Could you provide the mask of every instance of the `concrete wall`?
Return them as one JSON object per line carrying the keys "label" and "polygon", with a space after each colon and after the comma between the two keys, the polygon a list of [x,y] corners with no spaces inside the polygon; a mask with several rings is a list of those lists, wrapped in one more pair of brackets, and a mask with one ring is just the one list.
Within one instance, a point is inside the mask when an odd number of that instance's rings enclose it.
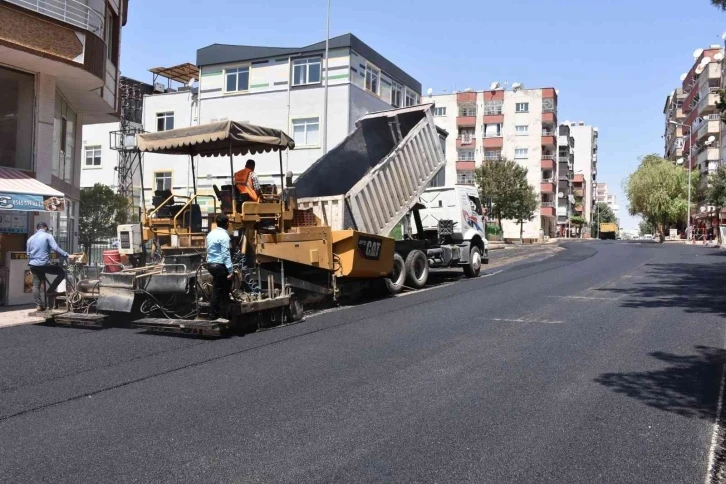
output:
{"label": "concrete wall", "polygon": [[583,197],[583,217],[589,222],[591,219],[593,199],[594,201],[593,193],[595,185],[592,180],[593,176],[593,169],[595,165],[593,162],[593,142],[595,134],[593,127],[588,125],[580,125],[580,123],[570,123],[571,135],[575,140],[574,155],[574,174],[583,174],[586,182],[586,188]]}
{"label": "concrete wall", "polygon": [[[80,187],[83,188],[91,187],[98,183],[106,185],[116,190],[118,182],[118,176],[116,169],[118,162],[118,152],[110,148],[110,132],[120,130],[120,123],[105,123],[99,124],[86,125],[82,127],[82,139],[79,165],[80,167]],[[101,146],[101,165],[98,167],[89,167],[85,165],[86,153],[86,147]]]}
{"label": "concrete wall", "polygon": [[[452,184],[456,183],[457,177],[456,162],[458,158],[458,153],[456,145],[456,139],[458,135],[457,121],[458,111],[457,97],[456,94],[447,94],[425,97],[422,99],[422,103],[428,103],[433,102],[436,107],[446,107],[446,116],[435,116],[434,120],[437,126],[448,131],[445,150],[447,162],[445,169],[445,179],[448,184]],[[477,143],[473,144],[471,149],[475,150],[476,167],[480,165],[482,160],[482,156],[481,149],[476,149],[476,147],[481,147],[481,125],[476,128]]]}

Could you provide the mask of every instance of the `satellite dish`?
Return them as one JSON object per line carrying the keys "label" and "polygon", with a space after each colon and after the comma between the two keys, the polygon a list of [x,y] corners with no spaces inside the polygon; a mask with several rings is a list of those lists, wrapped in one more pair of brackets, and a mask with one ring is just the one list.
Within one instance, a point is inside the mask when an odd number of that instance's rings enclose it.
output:
{"label": "satellite dish", "polygon": [[684,159],[683,158],[679,158],[676,160],[676,164],[678,165],[682,165],[684,163]]}
{"label": "satellite dish", "polygon": [[432,88],[428,88],[427,91],[427,95],[430,96],[432,95],[433,91],[433,89]]}
{"label": "satellite dish", "polygon": [[193,87],[193,85],[196,81],[196,79],[192,77],[188,82],[187,85],[189,87]]}
{"label": "satellite dish", "polygon": [[704,69],[704,65],[703,64],[699,64],[696,68],[695,70],[696,74],[700,74],[702,73]]}
{"label": "satellite dish", "polygon": [[700,57],[702,55],[703,51],[703,49],[699,48],[700,49],[696,49],[693,53],[693,57],[696,58]]}
{"label": "satellite dish", "polygon": [[686,79],[687,75],[688,74],[685,73],[681,74],[680,79],[682,81],[684,81]]}
{"label": "satellite dish", "polygon": [[712,143],[714,142],[716,138],[713,136],[709,136],[707,140],[707,141]]}
{"label": "satellite dish", "polygon": [[563,192],[559,192],[558,194],[558,198],[564,198],[564,194]]}
{"label": "satellite dish", "polygon": [[560,93],[559,89],[556,89],[555,92],[558,96]]}
{"label": "satellite dish", "polygon": [[497,81],[493,82],[492,82],[490,86],[490,90],[494,90],[498,89],[500,85],[499,82],[495,82]]}
{"label": "satellite dish", "polygon": [[706,65],[711,62],[711,58],[707,56],[706,56],[704,57],[703,57],[700,63],[700,64],[705,66]]}
{"label": "satellite dish", "polygon": [[521,88],[522,84],[518,82],[514,82],[513,84],[512,82],[512,89],[516,91],[517,90]]}
{"label": "satellite dish", "polygon": [[472,90],[472,88],[470,87],[466,87],[468,88],[465,88],[464,92],[471,92]]}
{"label": "satellite dish", "polygon": [[719,52],[714,55],[714,59],[717,61],[722,61],[724,58],[724,54],[721,52]]}

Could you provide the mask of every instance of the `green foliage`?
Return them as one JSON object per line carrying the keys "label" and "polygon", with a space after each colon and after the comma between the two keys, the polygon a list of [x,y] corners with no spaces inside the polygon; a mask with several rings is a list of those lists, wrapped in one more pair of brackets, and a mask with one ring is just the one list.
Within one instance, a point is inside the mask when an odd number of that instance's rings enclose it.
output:
{"label": "green foliage", "polygon": [[102,184],[97,184],[90,188],[82,189],[79,207],[79,242],[87,249],[101,237],[111,237],[116,235],[116,225],[127,223],[129,202],[125,197],[117,194],[107,186]]}
{"label": "green foliage", "polygon": [[711,0],[711,4],[717,8],[722,9],[720,10],[726,11],[726,0]]}
{"label": "green foliage", "polygon": [[649,155],[642,156],[638,158],[638,160],[641,166],[644,165],[648,165],[661,162],[663,158],[656,154],[647,154]]}
{"label": "green foliage", "polygon": [[648,234],[653,234],[657,231],[654,225],[646,220],[642,220],[639,224],[639,235],[642,236]]}
{"label": "green foliage", "polygon": [[715,173],[709,176],[708,184],[708,188],[706,193],[706,197],[710,205],[713,205],[719,209],[726,207],[726,168],[720,166]]}
{"label": "green foliage", "polygon": [[500,228],[502,219],[512,218],[511,213],[518,193],[513,188],[518,186],[519,180],[526,179],[527,170],[512,160],[503,160],[498,161],[486,162],[481,166],[477,168],[475,173],[476,183],[481,195],[482,201],[491,198],[492,203],[491,216],[496,219]]}
{"label": "green foliage", "polygon": [[617,219],[615,215],[610,206],[603,202],[599,202],[596,204],[596,208],[592,216],[593,222],[598,223],[617,223]]}
{"label": "green foliage", "polygon": [[587,221],[584,217],[580,216],[571,216],[570,219],[570,223],[573,225],[577,226],[581,226],[586,225]]}
{"label": "green foliage", "polygon": [[540,195],[533,186],[527,184],[526,177],[527,170],[524,168],[524,180],[518,180],[518,184],[513,191],[513,202],[511,206],[511,210],[507,213],[508,217],[517,221],[520,226],[520,243],[523,239],[523,225],[524,221],[532,220],[537,209],[540,203]]}
{"label": "green foliage", "polygon": [[[639,215],[657,227],[663,242],[666,228],[671,224],[686,220],[688,211],[687,201],[688,187],[688,170],[676,165],[656,155],[649,155],[643,158],[638,169],[625,180],[624,187],[629,203],[629,210],[632,215]],[[695,170],[692,174],[692,190],[695,194],[698,185],[699,173]]]}

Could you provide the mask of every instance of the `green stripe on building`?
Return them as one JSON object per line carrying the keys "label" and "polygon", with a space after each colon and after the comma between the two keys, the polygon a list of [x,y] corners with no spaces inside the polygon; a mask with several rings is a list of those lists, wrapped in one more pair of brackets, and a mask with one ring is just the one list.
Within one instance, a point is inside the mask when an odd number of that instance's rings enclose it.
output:
{"label": "green stripe on building", "polygon": [[201,77],[210,77],[219,75],[223,74],[221,70],[218,71],[206,72],[202,71]]}
{"label": "green stripe on building", "polygon": [[260,84],[253,84],[249,86],[252,88],[258,88],[269,87],[269,83],[262,83]]}
{"label": "green stripe on building", "polygon": [[328,77],[329,80],[342,79],[346,79],[348,78],[348,74],[346,73],[344,74],[342,74]]}

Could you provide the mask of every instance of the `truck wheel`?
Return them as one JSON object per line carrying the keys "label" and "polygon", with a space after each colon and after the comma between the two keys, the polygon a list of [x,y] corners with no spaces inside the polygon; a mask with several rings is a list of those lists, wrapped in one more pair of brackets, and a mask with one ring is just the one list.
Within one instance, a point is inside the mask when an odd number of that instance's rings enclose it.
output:
{"label": "truck wheel", "polygon": [[426,284],[429,273],[429,269],[428,260],[425,254],[419,250],[414,250],[409,253],[406,259],[405,264],[406,282],[412,287],[416,289],[422,289]]}
{"label": "truck wheel", "polygon": [[469,258],[469,262],[462,267],[466,277],[471,278],[479,276],[481,269],[482,262],[481,255],[480,251],[478,247],[472,246],[470,249]]}
{"label": "truck wheel", "polygon": [[385,285],[388,292],[393,295],[400,293],[402,291],[406,277],[405,264],[402,256],[397,253],[394,253],[393,269],[390,278],[384,278]]}

